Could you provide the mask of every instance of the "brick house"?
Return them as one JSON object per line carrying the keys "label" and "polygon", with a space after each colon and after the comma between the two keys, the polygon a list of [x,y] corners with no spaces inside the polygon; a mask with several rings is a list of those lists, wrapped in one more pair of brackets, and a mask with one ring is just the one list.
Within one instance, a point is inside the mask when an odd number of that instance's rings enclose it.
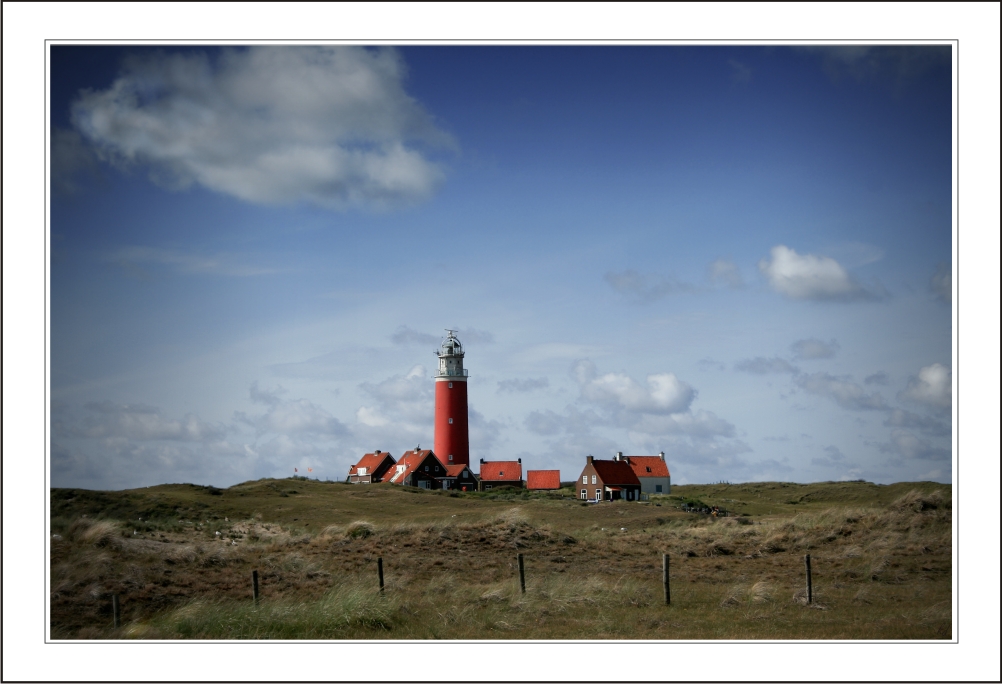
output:
{"label": "brick house", "polygon": [[634,501],[639,500],[642,485],[629,464],[621,460],[599,460],[589,455],[581,475],[577,478],[579,497],[584,500],[605,501],[612,501],[619,500]]}
{"label": "brick house", "polygon": [[641,493],[646,494],[670,494],[670,473],[665,460],[664,451],[655,456],[624,456],[622,452],[617,453],[615,459],[627,462],[633,470],[641,484]]}
{"label": "brick house", "polygon": [[500,487],[523,488],[521,458],[516,461],[501,461],[487,462],[480,458],[480,471],[479,475],[480,485],[480,491],[486,491]]}
{"label": "brick house", "polygon": [[383,476],[382,482],[386,482],[429,489],[442,489],[442,479],[447,477],[446,467],[436,456],[432,450],[421,450],[417,449],[405,452],[401,457]]}
{"label": "brick house", "polygon": [[446,465],[446,476],[441,479],[441,484],[443,489],[454,489],[462,491],[478,491],[479,481],[477,477],[469,466],[465,464],[456,464],[454,465]]}
{"label": "brick house", "polygon": [[357,464],[351,466],[348,473],[347,482],[357,484],[368,484],[380,482],[387,471],[395,464],[395,460],[389,452],[383,452],[375,449],[374,453],[366,453]]}
{"label": "brick house", "polygon": [[526,474],[526,488],[530,490],[556,490],[560,489],[560,470],[529,470]]}

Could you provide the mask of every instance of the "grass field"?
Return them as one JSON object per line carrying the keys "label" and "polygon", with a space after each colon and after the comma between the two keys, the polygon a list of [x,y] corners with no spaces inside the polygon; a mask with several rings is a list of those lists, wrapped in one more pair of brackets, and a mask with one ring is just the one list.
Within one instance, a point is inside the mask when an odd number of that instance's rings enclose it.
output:
{"label": "grass field", "polygon": [[[185,484],[115,492],[62,489],[51,490],[50,614],[52,639],[952,639],[951,486],[927,482],[878,485],[862,482],[675,486],[671,495],[642,502],[583,504],[568,489],[557,494],[436,492],[389,485],[359,486],[299,479],[265,479],[222,489]],[[726,508],[729,517],[717,518],[680,511],[683,501]],[[664,552],[670,557],[672,605],[664,606],[661,565]],[[806,603],[804,553],[812,557],[814,602]],[[525,558],[526,593],[520,592],[516,563],[518,552]],[[256,606],[251,598],[251,570],[259,571],[261,598]],[[121,627],[113,627],[111,595],[120,596]],[[383,558],[386,588],[379,592],[375,559]]]}

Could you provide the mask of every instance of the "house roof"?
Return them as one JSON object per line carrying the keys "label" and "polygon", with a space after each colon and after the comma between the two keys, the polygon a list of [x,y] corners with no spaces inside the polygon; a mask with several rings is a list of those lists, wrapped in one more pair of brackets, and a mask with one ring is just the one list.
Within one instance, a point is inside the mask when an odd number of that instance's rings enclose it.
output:
{"label": "house roof", "polygon": [[446,465],[446,472],[449,477],[459,477],[464,470],[469,470],[471,475],[473,474],[471,469],[469,465],[463,464],[457,464],[453,465]]}
{"label": "house roof", "polygon": [[637,477],[671,477],[666,463],[658,456],[626,456],[622,459],[627,461],[633,470]]}
{"label": "house roof", "polygon": [[529,470],[526,474],[526,483],[527,489],[560,489],[560,470]]}
{"label": "house roof", "polygon": [[624,461],[604,460],[593,459],[592,464],[597,473],[605,485],[632,485],[639,486],[640,482],[630,465]]}
{"label": "house roof", "polygon": [[388,457],[391,466],[395,461],[389,452],[380,452],[378,453],[368,453],[364,455],[360,461],[349,469],[349,475],[358,475],[358,469],[363,467],[367,469],[367,474],[371,475],[375,471],[379,468]]}
{"label": "house roof", "polygon": [[485,481],[521,481],[522,477],[522,469],[521,464],[517,461],[493,461],[495,462],[481,462],[479,478]]}
{"label": "house roof", "polygon": [[425,463],[429,456],[433,459],[435,464],[445,468],[431,450],[411,450],[404,453],[394,467],[391,467],[382,478],[382,482],[389,482],[397,484],[401,484],[411,472],[419,468]]}

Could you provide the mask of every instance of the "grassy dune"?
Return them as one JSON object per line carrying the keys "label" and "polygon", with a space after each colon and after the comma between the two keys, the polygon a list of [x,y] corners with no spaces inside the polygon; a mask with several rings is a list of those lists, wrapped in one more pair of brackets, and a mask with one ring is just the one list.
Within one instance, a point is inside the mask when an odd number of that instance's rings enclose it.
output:
{"label": "grassy dune", "polygon": [[[903,483],[884,487],[867,483],[768,483],[674,487],[672,495],[648,503],[580,504],[569,489],[561,494],[432,492],[386,485],[360,486],[289,479],[250,482],[224,489],[172,484],[118,493],[52,489],[51,630],[53,639],[130,638],[178,639],[951,639],[951,487],[932,483]],[[678,510],[684,500],[725,507],[733,515],[717,519]],[[672,606],[663,606],[660,556],[670,554]],[[815,603],[805,603],[803,554],[813,556]],[[259,570],[262,599],[256,606],[250,598],[250,570]],[[525,554],[527,592],[519,592],[515,554]],[[112,627],[110,595],[121,596],[122,626]],[[386,590],[378,592],[375,558],[384,559]]]}

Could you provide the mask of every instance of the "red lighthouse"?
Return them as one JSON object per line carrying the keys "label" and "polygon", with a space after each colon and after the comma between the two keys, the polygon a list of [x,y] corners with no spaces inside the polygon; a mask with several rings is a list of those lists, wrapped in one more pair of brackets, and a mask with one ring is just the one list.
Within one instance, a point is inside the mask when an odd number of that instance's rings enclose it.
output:
{"label": "red lighthouse", "polygon": [[448,336],[437,353],[439,360],[439,367],[436,375],[434,453],[447,465],[470,464],[467,389],[468,371],[463,368],[464,351],[460,342],[455,336],[455,330],[447,330]]}

